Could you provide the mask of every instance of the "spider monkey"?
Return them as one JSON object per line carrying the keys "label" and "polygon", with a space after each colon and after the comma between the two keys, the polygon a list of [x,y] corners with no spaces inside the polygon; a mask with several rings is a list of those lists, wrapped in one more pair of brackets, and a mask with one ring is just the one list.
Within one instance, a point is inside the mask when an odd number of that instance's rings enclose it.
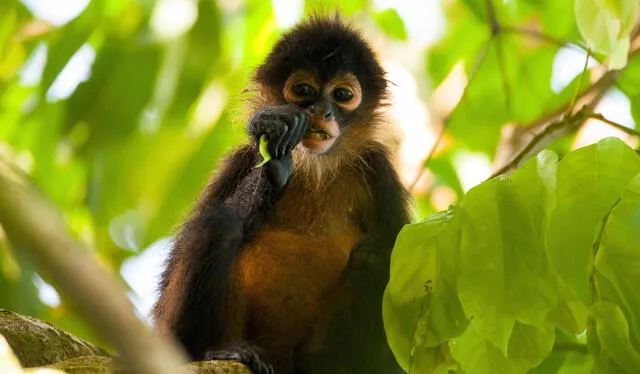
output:
{"label": "spider monkey", "polygon": [[[381,138],[384,126],[380,111],[388,92],[385,73],[361,34],[338,18],[313,16],[286,33],[255,72],[256,96],[248,125],[249,143],[234,150],[220,166],[177,236],[160,283],[160,297],[152,313],[158,329],[177,338],[194,360],[224,359],[241,361],[256,374],[320,373],[381,374],[401,372],[387,344],[382,322],[381,300],[389,275],[390,253],[399,230],[409,221],[407,192],[400,183]],[[261,136],[266,136],[271,161],[256,169],[261,159],[258,149]]]}

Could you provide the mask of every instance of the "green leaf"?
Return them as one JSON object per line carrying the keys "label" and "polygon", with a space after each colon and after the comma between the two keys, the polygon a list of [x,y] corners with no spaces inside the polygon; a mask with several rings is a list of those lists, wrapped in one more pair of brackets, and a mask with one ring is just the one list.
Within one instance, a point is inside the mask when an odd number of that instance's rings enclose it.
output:
{"label": "green leaf", "polygon": [[209,82],[208,78],[214,72],[219,76],[223,75],[228,68],[221,61],[221,35],[222,24],[220,11],[215,2],[201,1],[198,5],[198,17],[194,25],[184,39],[177,42],[166,49],[163,70],[168,72],[160,76],[161,81],[156,87],[156,96],[172,98],[164,120],[163,121],[174,127],[184,127],[184,115],[189,111]]}
{"label": "green leaf", "polygon": [[456,139],[472,150],[481,151],[494,156],[500,138],[502,126],[507,123],[526,124],[533,121],[560,104],[559,96],[553,93],[549,84],[557,46],[541,45],[531,48],[522,45],[522,35],[503,34],[493,38],[473,77],[473,68],[468,67],[469,81],[465,94],[452,113],[448,129]]}
{"label": "green leaf", "polygon": [[623,71],[618,81],[618,86],[623,93],[629,98],[631,106],[631,112],[637,128],[640,123],[640,58],[637,56],[631,59]]}
{"label": "green leaf", "polygon": [[576,0],[574,10],[578,27],[582,36],[593,50],[611,56],[610,69],[619,69],[625,66],[630,43],[629,36],[638,16],[640,5],[637,0]]}
{"label": "green leaf", "polygon": [[[456,283],[459,225],[454,219],[455,210],[430,216],[425,222],[405,226],[396,243],[391,261],[391,280],[388,285],[383,300],[383,314],[389,343],[399,363],[406,369],[411,366],[414,347],[422,352],[429,351],[428,347],[434,347],[462,333],[468,323],[456,294]],[[439,352],[431,350],[429,354]]]}
{"label": "green leaf", "polygon": [[557,188],[555,196],[556,208],[551,214],[546,239],[550,262],[555,270],[584,304],[588,305],[590,301],[587,272],[592,251],[592,246],[599,222],[604,218],[613,204],[620,196],[627,182],[640,171],[640,157],[619,139],[607,138],[594,145],[582,148],[567,154],[558,167]]}
{"label": "green leaf", "polygon": [[485,374],[490,373],[513,374],[520,374],[526,372],[517,366],[518,365],[507,358],[502,350],[486,339],[479,333],[477,326],[474,321],[469,326],[465,332],[459,337],[451,340],[450,344],[451,354],[460,364],[465,374]]}
{"label": "green leaf", "polygon": [[593,360],[586,350],[587,346],[578,341],[574,335],[567,336],[558,331],[556,334],[556,344],[550,355],[534,369],[532,369],[528,374],[582,374],[591,373],[593,368]]}
{"label": "green leaf", "polygon": [[[611,211],[602,234],[602,238],[595,261],[600,296],[605,300],[618,302],[618,305],[625,314],[630,325],[632,339],[636,344],[640,343],[640,296],[637,291],[637,287],[640,282],[640,174],[630,181],[619,202]],[[603,284],[606,278],[607,285]]]}
{"label": "green leaf", "polygon": [[11,41],[17,21],[17,11],[16,2],[11,1],[0,3],[0,63],[5,53],[6,44]]}
{"label": "green leaf", "polygon": [[596,366],[614,368],[616,373],[636,373],[638,368],[640,368],[640,354],[631,343],[629,339],[629,329],[625,315],[622,311],[616,304],[605,301],[601,301],[594,304],[592,308],[592,312],[596,320],[596,332],[600,347],[600,351],[597,356]]}
{"label": "green leaf", "polygon": [[47,60],[42,75],[42,80],[40,86],[40,92],[43,98],[59,74],[67,64],[71,58],[96,30],[96,26],[99,15],[99,2],[91,1],[81,14],[55,33],[55,37],[51,41],[48,50]]}
{"label": "green leaf", "polygon": [[266,135],[262,135],[260,138],[259,145],[259,152],[263,159],[260,163],[255,166],[255,168],[257,168],[261,167],[271,160],[272,158],[270,154],[267,149],[268,143]]}
{"label": "green leaf", "polygon": [[485,24],[479,20],[465,7],[456,2],[449,3],[446,10],[452,23],[446,28],[444,37],[428,51],[426,59],[427,65],[426,69],[433,86],[438,86],[450,73],[453,68],[457,63],[462,62],[468,66],[473,65],[477,55],[482,49],[483,44],[489,39],[489,33]]}
{"label": "green leaf", "polygon": [[331,14],[334,10],[340,12],[340,14],[347,16],[351,16],[359,12],[367,10],[370,6],[368,0],[354,0],[350,1],[330,0],[324,0],[322,1],[304,1],[304,10],[305,14]]}
{"label": "green leaf", "polygon": [[[588,313],[586,306],[591,296],[588,291],[589,263],[599,224],[619,197],[628,181],[640,172],[640,157],[620,140],[611,138],[570,153],[560,163],[553,152],[544,151],[508,177],[503,176],[483,183],[469,191],[459,205],[446,212],[434,215],[423,222],[406,226],[398,237],[392,256],[391,277],[383,301],[384,322],[391,347],[401,365],[415,372],[431,373],[455,368],[450,358],[455,359],[466,373],[523,373],[536,367],[548,357],[554,344],[556,328],[573,338],[585,330]],[[616,282],[607,285],[603,276],[597,277],[599,292],[624,306],[623,311],[634,327],[638,307],[632,289],[640,282],[627,253],[627,267],[617,264],[611,274],[619,274]],[[617,208],[613,210],[611,222],[633,223],[621,240],[636,249],[640,230],[634,226],[640,218],[629,217],[632,211],[637,215],[640,208],[633,206],[616,221]],[[569,362],[566,373],[590,366],[590,361],[579,363],[556,356],[547,368],[560,367],[564,361]],[[605,251],[596,266],[605,270]],[[451,349],[451,358],[442,346],[448,342]],[[636,192],[625,200],[636,202]],[[629,341],[636,342],[635,331]]]}
{"label": "green leaf", "polygon": [[387,35],[393,38],[401,40],[407,40],[407,34],[404,23],[394,8],[390,8],[383,11],[379,12],[375,14],[374,18],[376,22],[382,31]]}
{"label": "green leaf", "polygon": [[82,83],[66,102],[67,110],[66,127],[71,128],[79,122],[84,122],[89,126],[90,134],[88,141],[88,146],[111,144],[122,141],[138,129],[138,122],[143,109],[150,99],[160,64],[160,49],[158,45],[146,43],[135,40],[123,40],[119,38],[113,38],[107,40],[98,52],[91,76],[87,81]]}
{"label": "green leaf", "polygon": [[462,214],[460,259],[461,271],[458,290],[466,315],[474,318],[479,333],[485,337],[506,354],[509,340],[516,320],[542,329],[546,315],[555,304],[555,285],[553,277],[548,268],[544,247],[544,234],[546,230],[546,209],[549,203],[548,189],[554,185],[557,157],[551,153],[544,152],[515,173],[511,178],[502,177],[484,183],[470,190],[461,203]]}
{"label": "green leaf", "polygon": [[[170,159],[170,165],[165,169],[173,172],[165,172],[155,173],[155,178],[166,177],[163,179],[155,179],[151,183],[147,180],[144,184],[148,188],[139,193],[146,198],[154,202],[154,209],[146,212],[145,218],[148,223],[144,241],[145,246],[161,237],[171,233],[171,229],[183,219],[185,214],[192,208],[193,202],[198,195],[217,164],[232,145],[237,143],[246,137],[244,133],[234,133],[229,110],[225,110],[216,124],[201,139],[193,140],[183,134],[178,135],[173,131],[169,131],[159,139],[157,145],[151,145],[146,152],[147,163],[132,170],[132,177],[139,174],[136,170],[148,168],[157,163],[157,148],[170,147],[179,151],[178,157]],[[145,179],[141,179],[138,183],[142,183]]]}
{"label": "green leaf", "polygon": [[518,322],[515,323],[509,343],[508,350],[508,357],[515,363],[517,367],[527,370],[534,368],[538,365],[551,353],[553,345],[555,341],[555,333],[554,329],[551,325],[545,324],[543,328],[539,328]]}

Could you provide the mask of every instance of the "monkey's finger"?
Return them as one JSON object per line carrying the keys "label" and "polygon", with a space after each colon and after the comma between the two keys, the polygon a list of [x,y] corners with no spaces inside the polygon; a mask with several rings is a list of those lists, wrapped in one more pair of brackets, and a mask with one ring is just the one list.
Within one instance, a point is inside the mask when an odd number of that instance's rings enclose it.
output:
{"label": "monkey's finger", "polygon": [[268,140],[268,149],[273,158],[279,159],[283,156],[280,152],[280,147],[281,143],[289,128],[289,126],[282,122],[278,121],[280,126],[282,126],[283,130],[284,131],[275,133],[269,135]]}
{"label": "monkey's finger", "polygon": [[299,119],[297,116],[293,116],[293,121],[287,132],[285,134],[280,144],[279,151],[280,149],[280,154],[284,155],[288,151],[292,148],[290,146],[292,139],[295,139],[296,133],[298,129],[299,125]]}
{"label": "monkey's finger", "polygon": [[302,138],[305,134],[308,128],[308,118],[306,114],[302,112],[299,112],[295,117],[299,118],[298,125],[295,130],[295,135],[290,145],[290,148],[294,148],[302,139]]}

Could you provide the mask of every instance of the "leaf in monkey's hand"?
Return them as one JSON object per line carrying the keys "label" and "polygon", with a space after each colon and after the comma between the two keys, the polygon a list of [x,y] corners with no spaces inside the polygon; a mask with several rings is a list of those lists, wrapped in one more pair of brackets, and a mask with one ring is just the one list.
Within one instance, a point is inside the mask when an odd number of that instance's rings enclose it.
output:
{"label": "leaf in monkey's hand", "polygon": [[272,158],[267,149],[267,140],[266,135],[262,135],[259,142],[259,151],[263,159],[260,163],[255,166],[255,168],[257,168],[261,167],[267,163],[268,161],[272,159]]}

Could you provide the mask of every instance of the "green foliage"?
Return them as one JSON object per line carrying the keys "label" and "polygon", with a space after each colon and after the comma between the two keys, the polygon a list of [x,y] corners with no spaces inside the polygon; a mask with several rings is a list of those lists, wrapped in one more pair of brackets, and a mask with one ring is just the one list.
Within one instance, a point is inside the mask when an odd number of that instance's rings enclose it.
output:
{"label": "green foliage", "polygon": [[[442,38],[427,48],[413,43],[412,26],[399,5],[380,10],[373,1],[306,0],[302,13],[332,14],[336,9],[374,42],[382,61],[423,55],[424,61],[409,61],[405,67],[414,75],[420,98],[432,88],[449,92],[444,109],[430,105],[430,119],[441,120],[446,128],[441,147],[428,162],[429,180],[424,191],[414,191],[418,216],[439,211],[432,199],[439,188],[448,190],[459,204],[404,229],[394,250],[392,276],[383,305],[388,336],[400,363],[415,373],[443,373],[461,369],[469,373],[538,373],[633,372],[640,347],[640,301],[633,291],[639,282],[639,165],[636,154],[612,139],[569,153],[575,134],[566,135],[550,145],[561,157],[546,151],[509,177],[493,179],[470,190],[458,158],[463,153],[479,154],[497,167],[508,123],[529,136],[552,113],[562,112],[600,75],[586,71],[555,91],[551,87],[554,65],[561,49],[592,47],[598,61],[611,60],[610,68],[624,67],[615,84],[630,100],[633,119],[640,122],[640,59],[634,51],[625,62],[638,10],[638,0],[483,0],[441,1],[445,26]],[[281,32],[271,2],[259,0],[224,1],[194,0],[195,19],[178,35],[164,36],[151,26],[159,2],[132,0],[93,0],[77,17],[59,27],[38,20],[19,0],[0,1],[0,156],[16,162],[61,210],[72,233],[85,244],[94,257],[117,276],[123,262],[174,231],[225,153],[245,138],[242,119],[235,120],[247,95],[252,69],[259,64]],[[39,301],[33,266],[10,246],[0,229],[0,306],[42,318],[95,342],[92,333],[65,304],[51,308]],[[77,70],[72,61],[79,56],[95,58],[88,62],[90,72],[77,87],[57,96],[65,74]],[[44,55],[42,71],[26,73]],[[414,123],[409,114],[398,121]]]}
{"label": "green foliage", "polygon": [[629,35],[635,25],[640,4],[637,0],[575,0],[575,13],[578,26],[583,37],[594,50],[611,56],[610,69],[618,69],[624,67],[626,63],[630,45]]}
{"label": "green foliage", "polygon": [[405,40],[407,37],[407,33],[404,24],[402,20],[394,9],[387,9],[381,12],[380,12],[375,15],[375,19],[381,30],[385,32],[389,36],[396,39]]}
{"label": "green foliage", "polygon": [[510,176],[501,176],[482,183],[468,192],[457,206],[418,223],[406,226],[398,238],[392,257],[391,279],[385,294],[383,309],[389,340],[400,363],[411,373],[437,373],[452,366],[466,373],[525,373],[535,368],[551,355],[554,346],[568,340],[573,343],[588,325],[587,335],[596,370],[603,373],[633,372],[640,366],[638,345],[640,337],[640,303],[635,288],[640,280],[640,156],[619,140],[611,138],[572,152],[561,160],[552,152],[544,151]]}

